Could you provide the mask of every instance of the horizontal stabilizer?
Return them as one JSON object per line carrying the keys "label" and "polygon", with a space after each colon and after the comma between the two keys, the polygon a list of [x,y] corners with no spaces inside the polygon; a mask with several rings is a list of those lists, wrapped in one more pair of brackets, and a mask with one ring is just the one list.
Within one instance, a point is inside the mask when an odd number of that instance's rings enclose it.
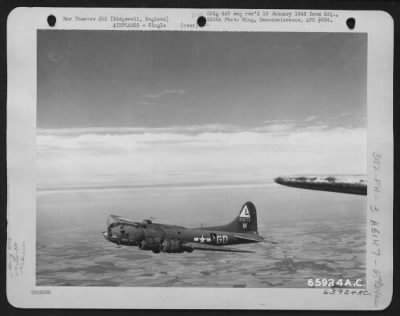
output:
{"label": "horizontal stabilizer", "polygon": [[245,241],[263,242],[266,243],[278,244],[277,242],[272,240],[268,240],[261,236],[256,234],[253,235],[249,234],[236,234],[238,235],[234,235],[234,237]]}
{"label": "horizontal stabilizer", "polygon": [[262,242],[266,240],[261,236],[257,234],[242,234],[238,233],[234,235],[234,237],[242,240],[247,241]]}
{"label": "horizontal stabilizer", "polygon": [[254,251],[238,249],[234,248],[230,248],[225,246],[215,246],[204,244],[195,243],[187,242],[188,243],[184,243],[183,246],[193,248],[191,249],[210,251],[230,252],[249,253],[254,253]]}
{"label": "horizontal stabilizer", "polygon": [[353,194],[362,195],[367,195],[367,181],[365,176],[300,176],[296,177],[279,177],[275,179],[275,182],[282,185],[299,188],[314,190],[328,191],[333,192]]}

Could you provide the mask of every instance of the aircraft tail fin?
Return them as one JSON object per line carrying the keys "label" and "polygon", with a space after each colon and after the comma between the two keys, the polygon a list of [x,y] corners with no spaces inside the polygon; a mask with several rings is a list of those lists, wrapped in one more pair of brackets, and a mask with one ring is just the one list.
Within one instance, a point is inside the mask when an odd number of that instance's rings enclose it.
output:
{"label": "aircraft tail fin", "polygon": [[258,234],[257,216],[256,207],[252,202],[248,201],[248,202],[244,203],[240,210],[238,215],[233,221],[226,225],[213,227],[206,227],[203,229],[211,229],[230,232],[245,233],[253,233]]}
{"label": "aircraft tail fin", "polygon": [[251,202],[246,202],[242,207],[238,216],[236,220],[238,229],[242,231],[243,232],[253,232],[257,233],[258,231],[257,218],[257,214],[255,205]]}

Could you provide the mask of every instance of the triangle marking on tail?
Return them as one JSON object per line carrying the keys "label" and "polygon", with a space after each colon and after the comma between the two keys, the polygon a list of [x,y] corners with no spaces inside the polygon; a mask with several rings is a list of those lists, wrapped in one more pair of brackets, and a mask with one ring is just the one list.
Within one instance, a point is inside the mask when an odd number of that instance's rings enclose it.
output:
{"label": "triangle marking on tail", "polygon": [[250,222],[250,213],[246,204],[245,204],[239,216],[240,221],[245,222]]}

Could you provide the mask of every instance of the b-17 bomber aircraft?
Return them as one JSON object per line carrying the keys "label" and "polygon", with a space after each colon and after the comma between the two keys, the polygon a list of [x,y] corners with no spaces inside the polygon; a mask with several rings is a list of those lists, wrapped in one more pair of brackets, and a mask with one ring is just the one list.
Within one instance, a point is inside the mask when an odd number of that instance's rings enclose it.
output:
{"label": "b-17 bomber aircraft", "polygon": [[150,250],[156,253],[164,252],[169,253],[176,253],[191,252],[195,249],[200,250],[234,252],[244,252],[248,253],[253,251],[232,248],[226,246],[230,245],[266,242],[277,243],[273,241],[268,241],[258,234],[257,219],[256,208],[252,202],[246,202],[242,207],[238,215],[233,221],[228,224],[219,226],[195,228],[187,228],[180,226],[156,223],[149,219],[139,222],[134,221],[114,215],[110,215],[107,225],[107,229],[103,234],[105,239],[118,245],[137,246],[142,250]]}

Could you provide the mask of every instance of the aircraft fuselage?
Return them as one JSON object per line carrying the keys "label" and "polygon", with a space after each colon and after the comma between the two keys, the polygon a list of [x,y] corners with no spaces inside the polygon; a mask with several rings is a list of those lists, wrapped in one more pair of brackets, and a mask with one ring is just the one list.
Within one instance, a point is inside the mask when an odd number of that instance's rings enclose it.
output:
{"label": "aircraft fuselage", "polygon": [[169,239],[173,240],[174,239],[184,242],[194,242],[202,244],[218,245],[233,245],[237,244],[257,242],[257,241],[238,239],[235,233],[215,230],[210,230],[206,228],[186,228],[182,226],[169,225],[156,223],[147,223],[140,227],[135,227],[128,224],[120,224],[110,228],[108,231],[104,232],[104,237],[109,241],[121,245],[130,245],[137,246],[142,238],[145,234],[144,229],[146,229],[146,235],[150,235],[155,242],[162,242]]}
{"label": "aircraft fuselage", "polygon": [[111,222],[108,222],[107,229],[103,234],[105,239],[118,245],[137,246],[143,250],[151,250],[156,253],[161,252],[174,253],[191,252],[195,249],[214,251],[251,252],[247,250],[230,248],[228,245],[244,244],[266,241],[263,237],[258,234],[257,227],[257,216],[254,204],[250,202],[246,202],[242,207],[238,215],[228,224],[219,226],[195,228],[187,228],[182,226],[154,223],[150,220],[145,220],[141,222],[135,222],[129,219],[113,215],[110,215]]}

